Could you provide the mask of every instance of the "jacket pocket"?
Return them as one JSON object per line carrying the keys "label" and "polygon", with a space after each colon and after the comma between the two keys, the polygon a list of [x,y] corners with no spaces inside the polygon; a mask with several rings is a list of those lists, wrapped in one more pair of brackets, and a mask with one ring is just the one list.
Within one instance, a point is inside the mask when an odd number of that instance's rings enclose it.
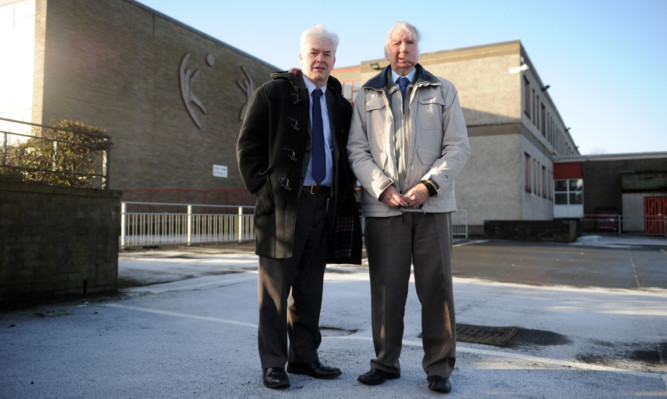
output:
{"label": "jacket pocket", "polygon": [[386,109],[386,105],[381,96],[373,96],[366,99],[367,125],[367,132],[377,136],[382,136],[386,133],[384,128],[386,121],[386,117],[388,110]]}
{"label": "jacket pocket", "polygon": [[434,151],[433,149],[429,148],[422,147],[418,147],[417,150],[421,163],[428,166],[432,165],[440,156],[440,152]]}
{"label": "jacket pocket", "polygon": [[420,129],[436,129],[442,127],[442,120],[445,107],[444,99],[438,96],[434,96],[432,97],[420,98],[418,102],[417,117]]}
{"label": "jacket pocket", "polygon": [[256,194],[257,202],[256,200],[255,215],[258,216],[272,214],[274,213],[275,207],[271,185],[269,176],[266,175],[265,182],[257,192]]}

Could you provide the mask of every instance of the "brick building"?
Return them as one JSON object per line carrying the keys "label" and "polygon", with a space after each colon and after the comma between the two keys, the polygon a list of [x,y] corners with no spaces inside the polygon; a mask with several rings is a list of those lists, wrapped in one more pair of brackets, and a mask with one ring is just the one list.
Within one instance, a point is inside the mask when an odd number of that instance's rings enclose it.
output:
{"label": "brick building", "polygon": [[16,56],[12,64],[3,62],[0,86],[10,88],[0,105],[0,117],[47,124],[54,118],[80,121],[108,129],[113,145],[110,157],[110,188],[118,190],[147,189],[185,189],[194,190],[239,189],[243,187],[235,162],[235,144],[247,99],[254,89],[269,79],[269,73],[278,69],[273,66],[132,0],[0,0],[0,23],[4,48],[0,49]]}
{"label": "brick building", "polygon": [[[0,85],[8,95],[0,95],[0,117],[48,124],[53,118],[77,120],[108,129],[114,145],[110,157],[110,188],[125,191],[124,200],[240,204],[250,202],[236,167],[235,144],[248,96],[278,68],[132,0],[0,0],[0,40],[0,54],[14,54],[10,63],[0,63]],[[469,131],[472,155],[456,183],[458,209],[467,213],[471,234],[482,233],[485,220],[549,220],[563,215],[555,196],[555,159],[579,156],[575,142],[548,91],[549,85],[542,81],[520,40],[422,54],[420,62],[430,71],[455,83]],[[364,61],[357,65],[333,70],[333,75],[343,82],[345,95],[352,101],[363,83],[389,63],[382,59]],[[640,153],[635,157],[640,164],[645,161]],[[599,202],[587,197],[587,205]],[[591,181],[585,184],[592,188],[598,183]],[[662,166],[653,169],[665,170],[663,153]]]}

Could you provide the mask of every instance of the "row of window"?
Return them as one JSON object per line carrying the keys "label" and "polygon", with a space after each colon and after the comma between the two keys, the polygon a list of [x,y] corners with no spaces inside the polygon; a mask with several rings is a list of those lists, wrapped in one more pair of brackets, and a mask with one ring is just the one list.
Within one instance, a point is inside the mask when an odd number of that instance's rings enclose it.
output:
{"label": "row of window", "polygon": [[524,187],[526,192],[551,200],[553,199],[553,188],[552,184],[553,174],[545,165],[541,165],[539,161],[531,156],[527,153],[524,153],[525,163],[525,178]]}
{"label": "row of window", "polygon": [[[531,88],[529,80],[524,75],[524,112],[542,134],[555,149],[558,154],[565,155],[570,155],[575,153],[572,147],[566,139],[564,133],[559,128],[554,120],[553,116],[546,108],[535,88]],[[542,91],[546,90],[543,87]]]}
{"label": "row of window", "polygon": [[526,192],[546,199],[553,200],[556,205],[570,205],[583,204],[583,179],[571,179],[553,180],[553,185],[551,184],[553,176],[546,166],[540,164],[536,159],[525,153],[525,182],[524,184]]}

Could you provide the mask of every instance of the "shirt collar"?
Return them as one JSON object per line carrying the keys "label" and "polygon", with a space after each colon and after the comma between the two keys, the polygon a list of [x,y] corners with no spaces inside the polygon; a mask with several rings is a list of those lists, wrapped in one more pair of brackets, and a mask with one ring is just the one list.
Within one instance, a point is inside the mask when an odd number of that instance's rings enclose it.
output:
{"label": "shirt collar", "polygon": [[[414,67],[405,77],[411,82],[412,82],[416,73],[416,67]],[[392,69],[392,82],[396,83],[396,82],[401,76]]]}
{"label": "shirt collar", "polygon": [[[302,75],[305,84],[308,90],[310,96],[312,93],[317,87],[314,83],[309,80],[305,75]],[[320,88],[324,96],[326,94],[326,90],[327,86],[325,84],[324,86]]]}

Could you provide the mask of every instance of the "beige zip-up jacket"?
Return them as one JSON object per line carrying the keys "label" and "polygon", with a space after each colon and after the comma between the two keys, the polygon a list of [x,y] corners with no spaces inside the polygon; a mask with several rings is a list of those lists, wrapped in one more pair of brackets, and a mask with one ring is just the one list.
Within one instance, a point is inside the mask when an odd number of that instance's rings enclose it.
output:
{"label": "beige zip-up jacket", "polygon": [[[417,77],[410,95],[409,104],[412,129],[412,138],[405,182],[405,187],[410,188],[424,180],[432,180],[438,185],[437,195],[429,197],[420,209],[424,212],[431,213],[452,212],[456,210],[454,186],[455,179],[471,154],[466,126],[455,87],[450,81],[432,75],[417,63]],[[364,215],[368,217],[388,217],[402,214],[401,208],[388,208],[379,199],[382,192],[396,181],[398,173],[393,144],[394,121],[387,91],[387,75],[391,75],[391,69],[388,65],[384,70],[367,82],[356,97],[347,148],[351,168],[364,190],[361,199]]]}

